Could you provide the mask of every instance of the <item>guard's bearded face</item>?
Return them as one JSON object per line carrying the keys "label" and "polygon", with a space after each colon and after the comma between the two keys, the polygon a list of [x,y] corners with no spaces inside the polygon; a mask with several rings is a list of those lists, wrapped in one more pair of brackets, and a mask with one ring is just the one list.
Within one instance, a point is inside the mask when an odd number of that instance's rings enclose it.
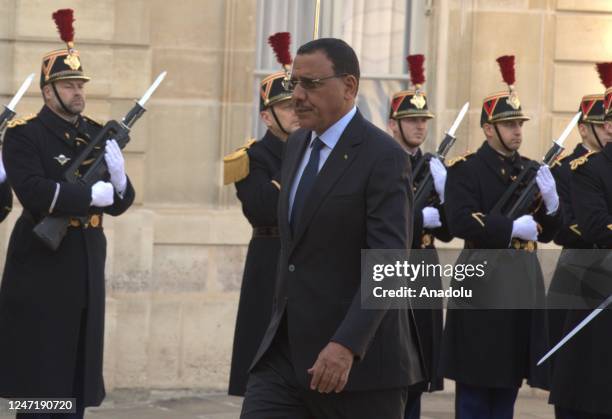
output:
{"label": "guard's bearded face", "polygon": [[66,107],[74,114],[79,114],[85,109],[85,93],[84,88],[85,82],[82,80],[61,80],[56,82],[55,81],[56,88],[59,95]]}
{"label": "guard's bearded face", "polygon": [[317,133],[321,134],[343,116],[347,101],[352,99],[349,89],[345,81],[345,75],[335,75],[332,63],[323,51],[316,51],[312,53],[296,55],[292,70],[292,80],[297,81],[292,96],[300,126],[306,129],[313,130]]}

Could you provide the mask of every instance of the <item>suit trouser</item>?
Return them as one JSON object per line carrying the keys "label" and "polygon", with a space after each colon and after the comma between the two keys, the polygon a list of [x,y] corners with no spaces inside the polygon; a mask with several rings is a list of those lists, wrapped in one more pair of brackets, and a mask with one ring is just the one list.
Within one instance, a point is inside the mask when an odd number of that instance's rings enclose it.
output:
{"label": "suit trouser", "polygon": [[519,388],[492,388],[473,386],[460,383],[456,383],[455,416],[456,419],[513,419],[514,406]]}
{"label": "suit trouser", "polygon": [[421,412],[421,400],[422,392],[412,392],[408,391],[408,401],[405,408],[404,419],[419,419]]}
{"label": "suit trouser", "polygon": [[250,373],[240,419],[361,419],[383,418],[387,419],[403,419],[407,395],[407,390],[402,388],[373,391],[360,391],[323,394],[302,388],[298,382],[292,365],[289,359],[288,343],[285,330],[282,324],[280,330],[268,351]]}
{"label": "suit trouser", "polygon": [[579,411],[563,408],[555,406],[555,418],[558,419],[612,419],[612,415],[602,414],[595,414]]}

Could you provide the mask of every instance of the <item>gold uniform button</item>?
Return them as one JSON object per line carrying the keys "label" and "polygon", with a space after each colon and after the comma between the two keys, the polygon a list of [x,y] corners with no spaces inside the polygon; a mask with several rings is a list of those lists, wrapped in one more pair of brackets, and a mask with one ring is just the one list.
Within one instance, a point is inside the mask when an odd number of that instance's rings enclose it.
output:
{"label": "gold uniform button", "polygon": [[90,223],[89,223],[91,227],[96,228],[100,225],[100,216],[97,214],[95,214],[91,216]]}

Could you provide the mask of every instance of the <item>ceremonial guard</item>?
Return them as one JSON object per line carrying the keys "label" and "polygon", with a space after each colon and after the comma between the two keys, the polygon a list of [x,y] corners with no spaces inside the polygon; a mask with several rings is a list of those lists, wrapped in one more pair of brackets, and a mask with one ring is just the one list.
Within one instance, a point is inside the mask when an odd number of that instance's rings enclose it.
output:
{"label": "ceremonial guard", "polygon": [[[537,241],[551,241],[557,229],[559,201],[549,167],[543,166],[533,172],[540,192],[537,199],[530,199],[529,209],[516,215],[505,209],[513,206],[514,200],[502,205],[508,191],[520,186],[521,175],[533,162],[519,154],[518,150],[522,142],[522,125],[528,118],[523,112],[514,84],[514,56],[503,56],[498,59],[504,80],[510,88],[506,91],[490,95],[484,99],[480,122],[486,139],[477,152],[460,157],[450,162],[445,192],[446,217],[452,234],[465,240],[464,248],[458,262],[473,263],[471,255],[485,254],[486,278],[467,279],[463,283],[454,278],[450,286],[470,288],[473,292],[472,299],[452,299],[449,303],[443,341],[441,367],[445,377],[456,381],[456,419],[511,419],[518,390],[526,377],[530,385],[542,387],[546,385],[547,376],[536,370],[535,363],[546,347],[546,324],[543,310],[528,309],[537,303],[544,304],[544,282],[535,252]],[[529,298],[526,309],[517,309],[525,297]],[[516,249],[496,252],[482,249]],[[497,260],[486,260],[497,255]]]}
{"label": "ceremonial guard", "polygon": [[285,142],[290,134],[299,127],[291,98],[291,93],[282,87],[292,61],[290,51],[290,33],[284,32],[270,36],[269,41],[284,69],[263,79],[260,88],[260,117],[267,127],[267,132],[260,141],[250,141],[243,147],[224,158],[224,180],[226,184],[235,183],[238,198],[241,202],[243,213],[253,228],[253,234],[248,248],[243,277],[235,331],[229,387],[229,395],[244,396],[248,375],[248,371],[271,317],[277,263],[280,245],[277,223],[277,207],[280,188],[280,175],[282,156]]}
{"label": "ceremonial guard", "polygon": [[[401,91],[394,94],[392,98],[388,126],[394,138],[409,155],[413,172],[412,187],[416,193],[429,172],[433,176],[434,188],[431,194],[425,200],[414,207],[412,248],[420,251],[411,253],[412,263],[439,264],[439,260],[435,245],[436,238],[448,243],[452,238],[448,230],[444,212],[444,188],[446,180],[446,169],[441,161],[430,154],[424,155],[421,147],[427,137],[429,120],[435,116],[429,111],[426,94],[422,89],[425,79],[423,63],[424,55],[411,55],[407,57],[411,79],[414,89]],[[427,374],[427,381],[410,388],[411,392],[421,393],[427,391],[431,392],[443,389],[443,378],[439,375],[438,366],[443,323],[442,306],[441,299],[429,304],[415,307],[414,313],[422,356]],[[443,289],[440,276],[418,278],[414,283],[416,288]],[[420,395],[417,400],[410,411],[406,411],[405,419],[420,418]]]}
{"label": "ceremonial guard", "polygon": [[[600,77],[607,88],[604,99],[604,131],[597,127],[596,132],[603,148],[600,153],[593,150],[574,160],[570,164],[572,170],[571,183],[571,199],[579,230],[584,241],[595,246],[588,266],[584,266],[585,271],[577,288],[577,295],[593,309],[612,295],[612,264],[610,250],[612,246],[612,63],[597,64]],[[612,387],[612,366],[610,349],[611,345],[612,313],[609,306],[557,351],[551,388],[550,402],[555,405],[557,418],[564,419],[612,419],[612,399],[609,392]],[[586,310],[570,310],[567,315],[566,326],[563,334],[569,334],[574,326],[585,318]]]}
{"label": "ceremonial guard", "polygon": [[[105,395],[102,372],[104,331],[106,240],[103,230],[103,213],[116,216],[126,211],[134,201],[134,190],[124,171],[124,159],[116,142],[112,140],[95,153],[103,153],[108,172],[106,181],[100,180],[91,187],[64,180],[66,167],[103,128],[100,124],[82,114],[85,104],[84,84],[90,79],[84,73],[78,52],[74,47],[73,10],[63,9],[52,14],[66,47],[49,53],[43,56],[40,83],[44,106],[35,117],[15,121],[7,131],[3,151],[3,158],[9,181],[24,209],[11,234],[0,292],[0,398],[76,398],[76,414],[57,416],[26,414],[26,418],[70,417],[82,419],[85,407],[100,405]],[[65,236],[56,250],[49,249],[33,232],[34,227],[46,216],[71,217]],[[85,170],[93,161],[89,158],[78,171]]]}
{"label": "ceremonial guard", "polygon": [[579,133],[582,141],[576,145],[572,152],[566,153],[556,160],[551,167],[560,200],[560,208],[561,224],[558,232],[554,239],[555,243],[563,247],[548,290],[547,299],[549,327],[549,343],[556,343],[561,339],[565,321],[567,309],[575,305],[575,293],[580,272],[575,268],[587,249],[592,249],[593,245],[585,241],[578,225],[572,206],[570,188],[572,162],[588,153],[600,151],[603,147],[601,140],[605,135],[603,124],[604,105],[603,100],[603,95],[587,95],[582,98],[579,111],[581,115],[578,124]]}

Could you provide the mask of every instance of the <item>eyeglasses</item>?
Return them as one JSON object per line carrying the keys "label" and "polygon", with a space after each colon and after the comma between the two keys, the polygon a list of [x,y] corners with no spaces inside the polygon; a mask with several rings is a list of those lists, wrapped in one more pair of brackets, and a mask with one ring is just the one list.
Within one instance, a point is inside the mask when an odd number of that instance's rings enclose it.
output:
{"label": "eyeglasses", "polygon": [[297,79],[286,79],[282,80],[282,84],[283,88],[287,91],[292,91],[296,88],[298,84],[305,90],[313,90],[321,86],[325,80],[336,78],[344,77],[348,75],[348,73],[339,74],[330,76],[316,79],[303,78]]}

